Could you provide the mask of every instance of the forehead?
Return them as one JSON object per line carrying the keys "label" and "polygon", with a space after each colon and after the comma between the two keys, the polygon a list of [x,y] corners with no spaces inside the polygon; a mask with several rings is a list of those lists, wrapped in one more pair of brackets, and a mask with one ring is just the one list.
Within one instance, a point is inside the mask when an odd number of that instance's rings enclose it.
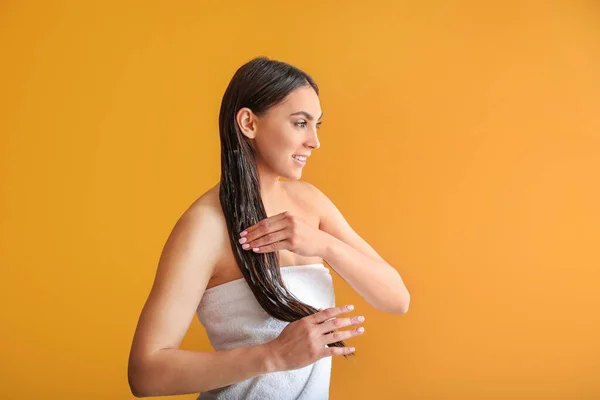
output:
{"label": "forehead", "polygon": [[298,111],[305,111],[311,114],[317,118],[321,115],[321,110],[319,98],[313,88],[309,86],[302,86],[304,87],[297,88],[286,97],[283,102],[278,105],[279,112],[286,112],[290,113]]}

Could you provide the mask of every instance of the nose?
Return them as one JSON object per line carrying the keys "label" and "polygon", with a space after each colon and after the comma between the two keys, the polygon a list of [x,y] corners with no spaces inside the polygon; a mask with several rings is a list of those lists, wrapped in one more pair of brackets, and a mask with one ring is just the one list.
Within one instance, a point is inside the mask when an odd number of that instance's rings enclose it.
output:
{"label": "nose", "polygon": [[311,131],[312,133],[305,143],[306,147],[307,147],[313,150],[318,148],[320,147],[320,143],[316,129]]}

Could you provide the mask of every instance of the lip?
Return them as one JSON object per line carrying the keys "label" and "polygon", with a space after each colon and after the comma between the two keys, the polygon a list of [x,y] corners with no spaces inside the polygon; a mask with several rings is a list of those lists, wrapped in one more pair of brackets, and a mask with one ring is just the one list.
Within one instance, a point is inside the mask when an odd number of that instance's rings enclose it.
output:
{"label": "lip", "polygon": [[291,157],[295,163],[296,163],[300,166],[304,166],[306,165],[306,161],[302,161],[295,159],[297,158]]}

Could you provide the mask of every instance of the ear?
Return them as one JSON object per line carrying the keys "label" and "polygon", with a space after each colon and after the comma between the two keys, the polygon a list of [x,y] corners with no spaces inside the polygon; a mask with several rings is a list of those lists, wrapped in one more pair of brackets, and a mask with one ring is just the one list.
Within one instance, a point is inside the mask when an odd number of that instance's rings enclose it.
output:
{"label": "ear", "polygon": [[257,127],[257,117],[249,108],[245,107],[237,111],[236,117],[236,122],[242,134],[251,139],[253,139],[256,137]]}

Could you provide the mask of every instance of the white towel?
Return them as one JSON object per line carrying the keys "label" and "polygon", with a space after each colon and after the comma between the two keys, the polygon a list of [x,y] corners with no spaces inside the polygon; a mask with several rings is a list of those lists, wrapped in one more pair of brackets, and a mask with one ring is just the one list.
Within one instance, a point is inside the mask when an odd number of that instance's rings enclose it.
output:
{"label": "white towel", "polygon": [[[197,311],[198,318],[205,329],[213,349],[217,351],[266,343],[276,338],[288,323],[275,319],[262,309],[243,277],[205,290]],[[328,400],[332,357],[323,358],[312,364],[296,370],[282,371],[260,375],[247,380],[201,393],[197,400],[207,400],[216,399],[225,400]],[[280,268],[282,279],[290,292],[303,302],[316,308],[327,308],[335,306],[335,298],[332,280],[329,269],[322,264],[304,264],[306,265],[285,266]]]}

